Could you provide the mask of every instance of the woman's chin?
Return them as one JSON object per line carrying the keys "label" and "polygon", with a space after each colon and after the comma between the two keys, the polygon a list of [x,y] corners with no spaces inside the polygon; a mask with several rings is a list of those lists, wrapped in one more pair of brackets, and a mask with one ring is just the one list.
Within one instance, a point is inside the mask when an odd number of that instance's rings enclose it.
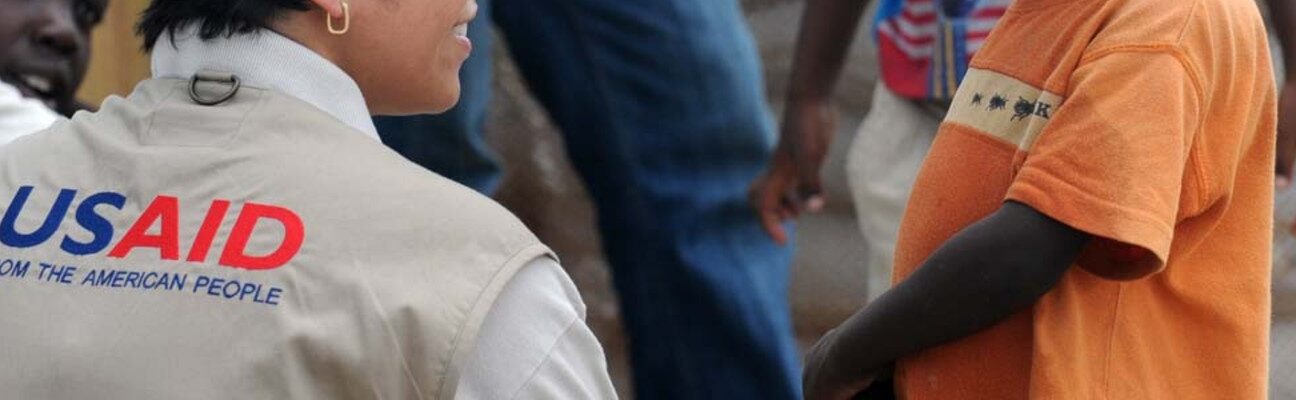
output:
{"label": "woman's chin", "polygon": [[429,99],[431,101],[423,105],[420,110],[414,112],[417,114],[439,114],[448,111],[458,104],[460,97],[459,87],[455,85],[454,90],[442,92],[433,98]]}
{"label": "woman's chin", "polygon": [[444,105],[435,105],[428,109],[423,111],[418,112],[417,114],[439,114],[444,113],[452,109],[458,102],[457,96],[456,99]]}
{"label": "woman's chin", "polygon": [[400,101],[395,101],[376,103],[371,101],[369,106],[371,114],[385,116],[399,116],[425,114],[438,114],[446,112],[455,106],[460,98],[460,88],[457,79],[447,87],[413,93]]}
{"label": "woman's chin", "polygon": [[460,99],[461,91],[461,87],[457,77],[453,80],[447,83],[446,87],[440,90],[434,91],[435,95],[429,98],[430,102],[426,104],[426,108],[421,113],[430,113],[437,114],[445,112],[457,105]]}

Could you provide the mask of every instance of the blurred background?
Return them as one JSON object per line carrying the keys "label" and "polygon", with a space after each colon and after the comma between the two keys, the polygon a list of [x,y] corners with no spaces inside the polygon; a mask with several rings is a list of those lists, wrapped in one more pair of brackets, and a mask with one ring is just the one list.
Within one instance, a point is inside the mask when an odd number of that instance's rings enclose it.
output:
{"label": "blurred background", "polygon": [[[487,138],[499,153],[506,170],[504,184],[497,197],[558,252],[589,306],[589,323],[605,347],[616,386],[624,398],[629,398],[631,383],[615,297],[600,248],[591,203],[566,159],[560,138],[540,106],[528,94],[501,42],[497,42],[495,94],[487,129]],[[871,40],[862,28],[837,95],[842,118],[838,137],[825,170],[825,184],[830,199],[824,212],[801,218],[790,298],[797,332],[803,347],[808,345],[863,304],[865,252],[845,182],[844,152],[869,106],[876,73]],[[80,96],[95,105],[108,95],[125,95],[138,81],[149,76],[148,61],[132,31],[135,19],[148,0],[113,0],[109,11],[95,35],[91,68]],[[800,0],[743,0],[764,61],[768,97],[776,116],[781,108],[801,9]],[[1296,275],[1289,274],[1274,281],[1275,293],[1271,367],[1271,399],[1296,399]]]}

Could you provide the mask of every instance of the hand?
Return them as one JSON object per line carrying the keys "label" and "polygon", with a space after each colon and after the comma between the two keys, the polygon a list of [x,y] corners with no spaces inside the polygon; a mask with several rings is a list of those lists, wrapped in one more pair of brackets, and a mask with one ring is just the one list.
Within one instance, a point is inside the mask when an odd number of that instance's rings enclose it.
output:
{"label": "hand", "polygon": [[835,130],[836,111],[829,101],[814,102],[792,102],[786,111],[778,146],[775,150],[770,167],[753,183],[749,192],[749,200],[755,209],[766,232],[779,244],[787,244],[787,234],[782,226],[782,221],[797,217],[804,211],[816,212],[823,208],[825,202],[819,172]]}
{"label": "hand", "polygon": [[803,376],[803,393],[805,400],[849,400],[868,389],[874,380],[875,376],[851,376],[854,371],[844,371],[832,362],[832,353],[831,349],[837,337],[838,329],[831,330],[813,346],[807,354]]}
{"label": "hand", "polygon": [[1282,87],[1279,100],[1277,137],[1276,148],[1276,174],[1275,181],[1279,189],[1284,188],[1290,184],[1292,180],[1293,164],[1296,160],[1296,80],[1289,79]]}

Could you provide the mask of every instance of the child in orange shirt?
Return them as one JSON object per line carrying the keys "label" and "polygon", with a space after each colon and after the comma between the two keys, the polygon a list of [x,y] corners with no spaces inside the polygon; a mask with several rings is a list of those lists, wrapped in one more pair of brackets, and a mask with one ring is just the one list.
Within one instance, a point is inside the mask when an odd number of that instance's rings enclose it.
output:
{"label": "child in orange shirt", "polygon": [[1253,0],[1017,0],[973,61],[918,177],[897,242],[894,288],[821,340],[808,356],[805,390],[809,399],[844,399],[864,390],[890,365],[895,364],[895,390],[906,399],[1258,399],[1266,397],[1269,312],[1271,215],[1275,165],[1276,93],[1263,23]]}

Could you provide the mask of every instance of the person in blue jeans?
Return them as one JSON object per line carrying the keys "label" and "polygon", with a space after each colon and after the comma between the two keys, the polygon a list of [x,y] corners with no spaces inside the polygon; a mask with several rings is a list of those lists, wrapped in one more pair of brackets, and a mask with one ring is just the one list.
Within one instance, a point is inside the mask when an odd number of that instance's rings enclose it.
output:
{"label": "person in blue jeans", "polygon": [[481,136],[491,92],[491,20],[498,26],[530,88],[562,131],[569,156],[596,203],[599,225],[630,340],[637,399],[794,399],[800,396],[798,358],[787,299],[791,247],[778,245],[764,233],[747,201],[747,186],[764,168],[773,148],[773,123],[768,113],[758,56],[737,0],[478,0],[481,12],[468,31],[475,47],[461,74],[463,93],[460,105],[444,115],[377,119],[383,141],[415,162],[484,193],[494,194],[502,172]]}

